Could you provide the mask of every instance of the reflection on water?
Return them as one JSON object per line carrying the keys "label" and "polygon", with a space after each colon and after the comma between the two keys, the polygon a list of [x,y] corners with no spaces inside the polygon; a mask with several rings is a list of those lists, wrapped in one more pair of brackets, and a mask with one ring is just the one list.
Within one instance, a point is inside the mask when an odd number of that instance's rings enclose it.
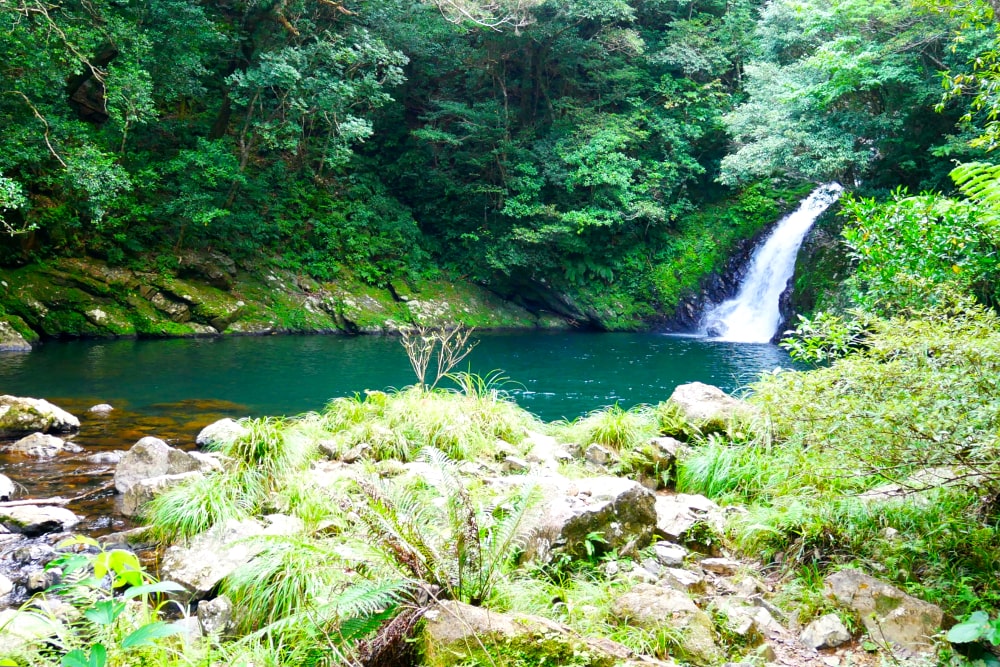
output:
{"label": "reflection on water", "polygon": [[[321,408],[332,398],[372,389],[403,387],[415,381],[405,355],[396,337],[275,336],[230,338],[49,343],[29,354],[0,354],[0,393],[45,398],[81,417],[82,428],[75,440],[86,452],[42,463],[0,453],[2,470],[34,496],[77,495],[107,483],[114,465],[87,463],[86,455],[101,451],[126,449],[142,436],[153,435],[187,448],[202,427],[222,417],[294,414]],[[575,417],[616,402],[626,408],[641,403],[654,404],[666,399],[678,384],[699,380],[734,392],[755,379],[761,372],[791,364],[782,350],[770,345],[742,345],[685,337],[650,334],[491,333],[474,335],[480,341],[462,368],[483,375],[496,371],[509,380],[503,388],[524,407],[547,420]],[[121,519],[100,518],[107,514],[114,496],[107,493],[72,508],[88,517],[88,529],[103,532],[121,528]],[[107,416],[87,414],[88,406],[107,402],[116,408]]]}

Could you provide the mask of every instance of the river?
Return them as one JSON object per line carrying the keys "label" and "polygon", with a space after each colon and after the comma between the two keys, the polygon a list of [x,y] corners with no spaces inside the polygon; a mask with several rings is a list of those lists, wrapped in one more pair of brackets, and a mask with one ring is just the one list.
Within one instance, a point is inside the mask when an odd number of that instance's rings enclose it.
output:
{"label": "river", "polygon": [[[414,377],[398,337],[270,336],[199,339],[51,342],[28,354],[0,354],[0,393],[45,398],[81,417],[82,428],[75,440],[86,452],[39,463],[0,452],[2,471],[24,487],[28,496],[75,495],[107,483],[114,465],[87,462],[85,455],[104,450],[127,449],[140,437],[151,434],[179,446],[190,446],[200,428],[223,416],[291,415],[322,408],[329,399],[371,389],[385,389],[413,384]],[[571,419],[617,402],[623,407],[664,401],[677,385],[698,380],[735,392],[764,371],[792,365],[785,352],[771,345],[739,344],[655,334],[545,333],[474,333],[478,344],[460,368],[484,375],[496,371],[508,379],[502,387],[521,405],[545,420]],[[126,527],[111,511],[114,498],[107,492],[72,508],[87,517],[84,531],[102,532]],[[116,409],[107,416],[90,415],[85,410],[95,403],[110,403]]]}

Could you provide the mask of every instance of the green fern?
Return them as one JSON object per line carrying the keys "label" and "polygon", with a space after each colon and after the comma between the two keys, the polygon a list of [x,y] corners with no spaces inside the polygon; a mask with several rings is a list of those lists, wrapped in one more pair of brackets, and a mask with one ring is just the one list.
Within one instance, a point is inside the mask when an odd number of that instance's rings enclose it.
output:
{"label": "green fern", "polygon": [[962,193],[970,199],[995,211],[1000,211],[1000,165],[978,162],[959,164],[950,174]]}

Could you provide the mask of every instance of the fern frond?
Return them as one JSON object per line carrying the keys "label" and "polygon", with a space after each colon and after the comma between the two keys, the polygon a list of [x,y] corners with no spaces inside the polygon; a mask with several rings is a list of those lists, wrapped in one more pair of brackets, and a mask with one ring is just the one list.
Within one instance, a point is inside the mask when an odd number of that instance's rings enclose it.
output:
{"label": "fern frond", "polygon": [[962,193],[970,199],[976,202],[989,207],[995,211],[1000,210],[1000,165],[978,162],[959,164],[950,174]]}

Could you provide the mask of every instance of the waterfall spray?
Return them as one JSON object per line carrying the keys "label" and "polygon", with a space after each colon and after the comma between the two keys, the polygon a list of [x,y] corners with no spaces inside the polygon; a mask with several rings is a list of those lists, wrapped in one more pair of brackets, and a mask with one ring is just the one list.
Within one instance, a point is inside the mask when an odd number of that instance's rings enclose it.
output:
{"label": "waterfall spray", "polygon": [[751,258],[749,268],[736,296],[712,308],[703,318],[703,333],[723,341],[759,343],[769,342],[777,332],[781,320],[779,300],[793,274],[797,254],[806,235],[819,216],[839,198],[843,188],[838,183],[829,183],[816,188],[796,210],[780,220],[770,234],[755,250]]}

